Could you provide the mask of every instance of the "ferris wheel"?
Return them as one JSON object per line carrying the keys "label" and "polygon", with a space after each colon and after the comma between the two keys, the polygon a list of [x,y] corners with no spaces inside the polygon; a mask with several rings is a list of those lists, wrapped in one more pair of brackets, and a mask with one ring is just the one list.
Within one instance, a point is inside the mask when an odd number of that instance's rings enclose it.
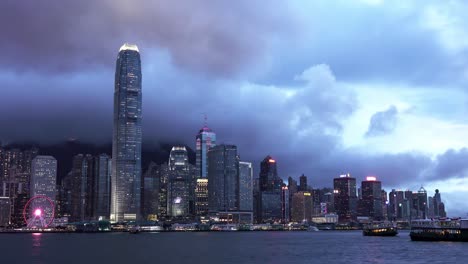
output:
{"label": "ferris wheel", "polygon": [[49,197],[40,195],[41,196],[35,196],[30,199],[26,204],[23,210],[23,217],[26,224],[28,228],[45,228],[49,227],[52,223],[54,219],[55,209],[55,205],[53,201]]}

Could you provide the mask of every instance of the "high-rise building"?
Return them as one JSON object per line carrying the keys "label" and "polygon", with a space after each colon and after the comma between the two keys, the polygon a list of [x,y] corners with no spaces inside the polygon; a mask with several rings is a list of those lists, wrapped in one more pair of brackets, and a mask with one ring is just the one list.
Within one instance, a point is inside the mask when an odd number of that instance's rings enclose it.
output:
{"label": "high-rise building", "polygon": [[259,185],[259,192],[255,194],[255,199],[256,211],[255,215],[257,223],[271,223],[283,221],[283,205],[282,192],[283,182],[277,173],[277,161],[270,156],[266,156],[260,164]]}
{"label": "high-rise building", "polygon": [[158,219],[165,219],[167,216],[167,205],[168,195],[169,173],[169,168],[167,163],[162,163],[164,164],[159,165],[158,171],[159,175],[159,202]]}
{"label": "high-rise building", "polygon": [[31,197],[38,196],[46,196],[50,199],[55,202],[57,194],[56,184],[57,172],[57,161],[54,157],[50,156],[36,156],[32,162],[32,169],[30,187],[30,192]]}
{"label": "high-rise building", "polygon": [[216,134],[208,127],[206,123],[205,123],[204,127],[200,129],[199,133],[196,136],[196,166],[199,173],[199,177],[203,178],[207,178],[208,172],[208,152],[210,148],[216,146]]}
{"label": "high-rise building", "polygon": [[120,48],[116,63],[114,102],[114,114],[113,137],[112,155],[111,200],[111,221],[117,222],[128,220],[135,220],[140,217],[141,201],[141,155],[142,133],[142,78],[140,54],[137,45],[125,44]]}
{"label": "high-rise building", "polygon": [[72,200],[73,202],[73,171],[72,169],[61,181],[59,192],[58,211],[58,216],[61,217],[68,217],[72,221],[71,217],[73,209]]}
{"label": "high-rise building", "polygon": [[275,160],[270,156],[266,156],[260,165],[260,173],[259,177],[260,179],[260,191],[274,191],[272,190],[280,191],[282,186],[283,182],[279,177],[277,173],[277,167],[276,160]]}
{"label": "high-rise building", "polygon": [[10,208],[11,210],[10,198],[8,197],[1,197],[0,195],[0,227],[7,227],[10,223]]}
{"label": "high-rise building", "polygon": [[211,148],[208,152],[208,190],[209,212],[214,212],[239,211],[239,159],[237,153],[237,147],[233,145],[226,145],[222,144]]}
{"label": "high-rise building", "polygon": [[143,186],[142,207],[142,214],[144,219],[151,220],[156,220],[159,213],[159,201],[160,179],[159,167],[155,162],[151,162],[148,168],[144,174]]}
{"label": "high-rise building", "polygon": [[428,204],[427,194],[426,190],[422,187],[418,190],[417,195],[417,209],[418,213],[417,215],[419,219],[425,219],[427,218],[428,208]]}
{"label": "high-rise building", "polygon": [[251,162],[246,162],[240,161],[239,164],[239,211],[248,211],[253,212],[253,168]]}
{"label": "high-rise building", "polygon": [[94,157],[93,190],[93,218],[96,220],[103,219],[109,219],[110,215],[111,191],[111,175],[112,161],[110,157],[106,154],[101,154],[101,155]]}
{"label": "high-rise building", "polygon": [[350,174],[346,174],[334,179],[334,208],[338,216],[340,222],[351,222],[356,220],[357,212],[357,200],[356,183],[356,179],[350,176]]}
{"label": "high-rise building", "polygon": [[206,216],[209,210],[208,201],[208,179],[204,178],[199,178],[201,179],[197,179],[196,184],[195,194],[196,198],[195,206],[196,210],[196,215],[201,216]]}
{"label": "high-rise building", "polygon": [[381,182],[376,179],[376,177],[366,177],[366,180],[361,182],[361,187],[362,197],[360,201],[359,213],[361,216],[365,216],[370,217],[374,220],[379,220],[377,221],[383,220],[382,205],[382,193]]}
{"label": "high-rise building", "polygon": [[289,198],[290,198],[289,190],[287,186],[283,186],[282,188],[281,195],[281,199],[282,217],[282,223],[288,223],[290,220],[290,210],[291,210],[290,206],[290,202]]}
{"label": "high-rise building", "polygon": [[94,163],[93,156],[89,154],[83,155],[84,154],[79,154],[74,156],[73,160],[72,169],[72,176],[71,208],[71,212],[70,221],[78,221],[91,220],[93,216],[93,198],[94,194],[93,192],[94,168]]}
{"label": "high-rise building", "polygon": [[299,189],[299,191],[303,191],[304,192],[308,191],[307,178],[303,173],[299,178],[300,182]]}
{"label": "high-rise building", "polygon": [[312,194],[309,192],[300,191],[295,193],[292,197],[291,214],[291,220],[295,222],[302,222],[306,221],[307,222],[311,221],[312,217],[312,211],[313,207]]}
{"label": "high-rise building", "polygon": [[167,191],[167,215],[173,217],[181,217],[189,215],[190,193],[190,171],[188,159],[188,154],[186,148],[183,146],[174,146],[171,151],[168,164],[169,170],[169,179]]}

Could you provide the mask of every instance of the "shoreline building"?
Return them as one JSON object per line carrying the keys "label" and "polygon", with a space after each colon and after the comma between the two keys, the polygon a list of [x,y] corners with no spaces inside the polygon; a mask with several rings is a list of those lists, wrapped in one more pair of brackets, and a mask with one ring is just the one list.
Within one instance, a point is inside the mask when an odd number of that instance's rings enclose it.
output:
{"label": "shoreline building", "polygon": [[112,152],[111,203],[111,212],[110,219],[112,222],[129,221],[140,219],[141,201],[141,176],[142,172],[141,165],[142,123],[142,83],[141,62],[139,50],[136,45],[124,44],[119,51],[116,63],[114,100],[113,143]]}
{"label": "shoreline building", "polygon": [[334,179],[334,207],[335,211],[338,216],[338,221],[341,223],[346,223],[353,222],[357,220],[357,200],[356,183],[356,179],[350,176],[350,174],[346,174],[344,175],[340,175],[340,177]]}
{"label": "shoreline building", "polygon": [[[283,206],[283,192],[282,188],[284,184],[282,179],[277,175],[277,161],[268,155],[263,160],[260,165],[259,184],[259,191],[255,194],[256,200],[255,202],[256,206],[256,223],[278,223],[284,221]],[[289,198],[288,203],[289,205]]]}
{"label": "shoreline building", "polygon": [[188,160],[188,154],[186,148],[183,146],[174,146],[171,151],[168,164],[169,170],[169,179],[167,191],[167,216],[174,217],[184,217],[189,215],[190,195],[190,175],[190,168]]}
{"label": "shoreline building", "polygon": [[376,179],[376,177],[368,176],[370,177],[366,177],[366,180],[361,182],[361,189],[362,197],[359,203],[359,216],[365,216],[370,217],[374,220],[378,220],[379,221],[383,220],[382,193],[381,182]]}

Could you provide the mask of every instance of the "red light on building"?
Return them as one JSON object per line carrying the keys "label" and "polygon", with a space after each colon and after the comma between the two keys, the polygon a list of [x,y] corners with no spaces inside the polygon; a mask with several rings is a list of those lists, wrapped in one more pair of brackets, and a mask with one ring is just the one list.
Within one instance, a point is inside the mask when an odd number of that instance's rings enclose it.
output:
{"label": "red light on building", "polygon": [[273,159],[269,159],[269,163],[274,163],[277,162]]}

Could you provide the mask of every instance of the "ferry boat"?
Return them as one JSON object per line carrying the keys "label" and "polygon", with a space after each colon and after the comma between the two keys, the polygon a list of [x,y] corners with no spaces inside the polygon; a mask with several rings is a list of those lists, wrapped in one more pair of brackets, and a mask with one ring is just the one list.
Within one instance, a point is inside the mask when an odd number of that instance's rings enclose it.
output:
{"label": "ferry boat", "polygon": [[439,219],[432,219],[416,220],[412,221],[411,225],[411,229],[410,236],[412,241],[451,241],[468,242],[468,219],[452,218],[453,219],[445,218]]}
{"label": "ferry boat", "polygon": [[376,222],[366,225],[363,229],[363,235],[366,236],[396,236],[398,233],[397,228],[392,224],[394,223],[384,222]]}

